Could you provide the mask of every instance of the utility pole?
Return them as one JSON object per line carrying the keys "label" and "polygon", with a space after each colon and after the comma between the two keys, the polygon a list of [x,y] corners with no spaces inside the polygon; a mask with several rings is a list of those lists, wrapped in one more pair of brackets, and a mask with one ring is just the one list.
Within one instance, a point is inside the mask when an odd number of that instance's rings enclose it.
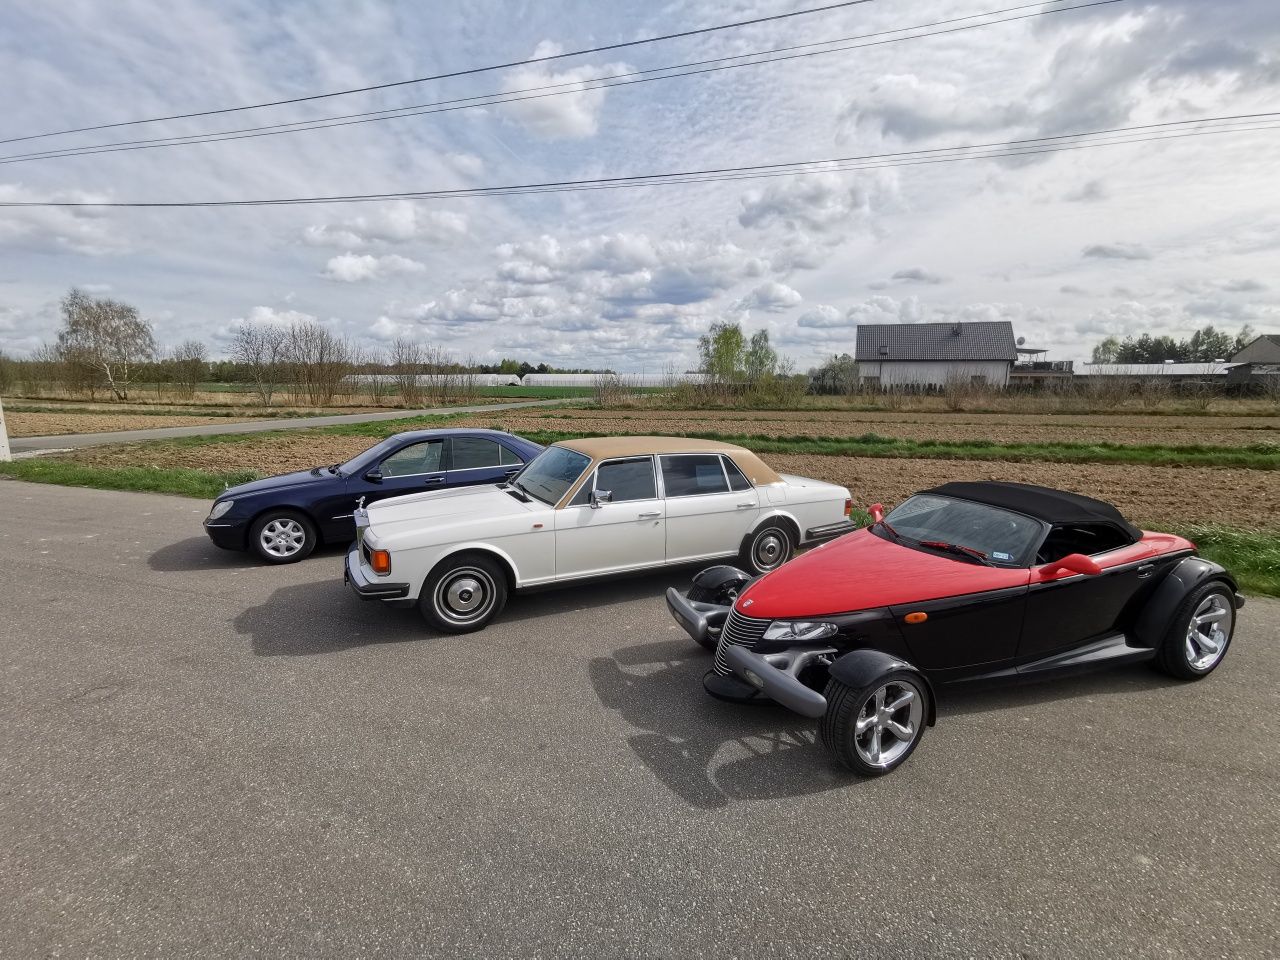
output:
{"label": "utility pole", "polygon": [[2,402],[0,402],[0,462],[5,462],[11,460],[11,454],[8,440],[7,429],[4,418]]}

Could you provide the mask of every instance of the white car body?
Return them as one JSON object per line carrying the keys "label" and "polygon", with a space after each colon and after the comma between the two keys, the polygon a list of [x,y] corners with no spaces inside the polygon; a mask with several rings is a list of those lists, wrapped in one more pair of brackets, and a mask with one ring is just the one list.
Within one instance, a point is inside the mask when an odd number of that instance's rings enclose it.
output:
{"label": "white car body", "polygon": [[[498,558],[515,590],[737,556],[750,534],[770,519],[782,520],[792,531],[794,545],[826,539],[854,528],[847,518],[851,495],[845,487],[800,477],[776,474],[745,449],[711,442],[657,437],[625,437],[557,443],[591,459],[590,465],[555,504],[528,497],[506,485],[461,488],[414,494],[377,501],[356,517],[362,540],[349,558],[348,578],[363,596],[375,595],[380,582],[397,586],[381,599],[415,601],[433,569],[454,555],[476,552]],[[746,489],[668,496],[663,468],[674,468],[668,458],[691,457],[704,466],[709,456],[729,458],[725,480],[736,465],[750,484]],[[653,458],[656,496],[617,502],[585,502],[602,466],[622,462],[643,466],[644,458]],[[372,551],[389,552],[389,571],[375,574],[368,560]]]}

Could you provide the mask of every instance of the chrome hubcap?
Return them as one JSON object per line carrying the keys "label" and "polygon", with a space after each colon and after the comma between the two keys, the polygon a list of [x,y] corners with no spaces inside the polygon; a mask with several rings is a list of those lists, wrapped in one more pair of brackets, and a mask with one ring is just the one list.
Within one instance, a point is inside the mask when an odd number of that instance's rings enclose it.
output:
{"label": "chrome hubcap", "polygon": [[299,552],[305,544],[306,535],[300,523],[292,519],[284,518],[272,520],[263,527],[260,536],[260,543],[264,551],[274,556],[281,557],[291,556]]}
{"label": "chrome hubcap", "polygon": [[454,623],[462,624],[474,622],[483,618],[492,607],[495,593],[495,584],[486,572],[475,568],[464,568],[455,571],[437,585],[434,596],[436,611],[441,617]]}
{"label": "chrome hubcap", "polygon": [[861,759],[870,766],[884,768],[892,765],[908,751],[920,732],[923,715],[923,700],[920,690],[911,682],[904,680],[894,680],[880,687],[864,702],[856,720],[854,734],[854,745]]}
{"label": "chrome hubcap", "polygon": [[764,569],[778,565],[785,554],[785,546],[782,536],[776,532],[770,530],[756,541],[754,553],[757,566]]}
{"label": "chrome hubcap", "polygon": [[1188,663],[1194,670],[1205,671],[1215,665],[1223,655],[1230,637],[1234,614],[1228,601],[1223,595],[1215,593],[1207,597],[1198,605],[1189,622],[1185,643],[1185,652]]}

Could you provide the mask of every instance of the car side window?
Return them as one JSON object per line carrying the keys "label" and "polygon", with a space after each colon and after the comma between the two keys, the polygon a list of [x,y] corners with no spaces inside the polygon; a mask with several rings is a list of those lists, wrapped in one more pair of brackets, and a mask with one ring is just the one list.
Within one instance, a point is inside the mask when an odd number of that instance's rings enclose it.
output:
{"label": "car side window", "polygon": [[522,465],[525,461],[515,452],[503,444],[499,444],[501,465],[506,466],[515,466]]}
{"label": "car side window", "polygon": [[731,457],[725,456],[722,459],[728,479],[730,489],[736,492],[739,492],[751,489],[751,484],[734,462]]}
{"label": "car side window", "polygon": [[1080,523],[1076,524],[1057,524],[1052,527],[1037,555],[1037,562],[1042,564],[1055,562],[1068,555],[1077,553],[1091,556],[1101,554],[1131,544],[1131,539],[1114,525],[1099,523]]}
{"label": "car side window", "polygon": [[501,465],[501,448],[497,442],[489,439],[476,437],[455,437],[452,441],[452,452],[451,471],[496,467]]}
{"label": "car side window", "polygon": [[571,501],[571,505],[585,505],[589,503],[591,490],[609,491],[612,495],[611,503],[655,499],[657,495],[655,475],[652,458],[645,457],[627,460],[609,461],[601,464],[591,479],[583,485]]}
{"label": "car side window", "polygon": [[400,449],[383,460],[380,466],[383,477],[403,477],[440,471],[443,448],[443,440],[430,440],[414,443]]}
{"label": "car side window", "polygon": [[729,488],[721,458],[714,454],[704,455],[668,455],[661,458],[666,497],[676,497],[715,494],[728,492]]}

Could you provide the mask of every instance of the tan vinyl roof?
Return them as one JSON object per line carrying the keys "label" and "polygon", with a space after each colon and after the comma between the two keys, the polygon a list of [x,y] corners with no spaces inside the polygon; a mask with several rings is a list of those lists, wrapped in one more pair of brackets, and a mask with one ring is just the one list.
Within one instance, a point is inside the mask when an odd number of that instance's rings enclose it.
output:
{"label": "tan vinyl roof", "polygon": [[[567,448],[591,457],[593,469],[602,460],[625,457],[672,454],[723,454],[729,456],[752,484],[758,486],[782,481],[780,475],[751,452],[743,447],[716,441],[666,436],[634,436],[626,435],[561,441],[553,445]],[[584,472],[582,479],[566,492],[559,505],[564,507],[591,474],[590,470]]]}

